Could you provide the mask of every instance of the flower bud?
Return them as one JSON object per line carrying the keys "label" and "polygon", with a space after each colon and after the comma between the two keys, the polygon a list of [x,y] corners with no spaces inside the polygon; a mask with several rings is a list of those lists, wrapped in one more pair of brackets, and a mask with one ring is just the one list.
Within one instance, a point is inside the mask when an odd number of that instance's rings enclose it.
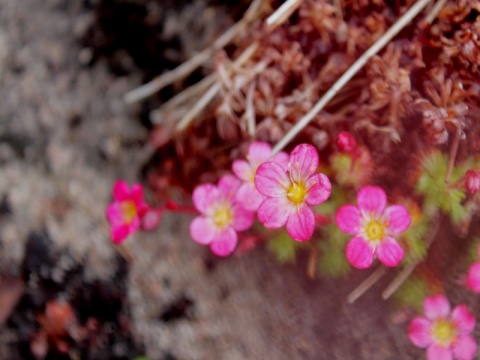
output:
{"label": "flower bud", "polygon": [[480,172],[475,171],[471,170],[466,171],[465,180],[465,187],[467,191],[470,195],[475,195],[480,189]]}
{"label": "flower bud", "polygon": [[344,131],[340,133],[339,133],[336,140],[336,143],[340,151],[346,153],[354,154],[357,150],[357,146],[356,141],[352,134],[348,132]]}

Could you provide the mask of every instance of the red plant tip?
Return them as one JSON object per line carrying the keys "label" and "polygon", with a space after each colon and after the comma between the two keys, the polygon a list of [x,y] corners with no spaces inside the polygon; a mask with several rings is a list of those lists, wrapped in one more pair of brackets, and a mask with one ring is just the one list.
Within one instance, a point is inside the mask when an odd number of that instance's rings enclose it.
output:
{"label": "red plant tip", "polygon": [[169,210],[178,210],[180,207],[180,205],[176,203],[176,202],[172,200],[168,200],[165,204],[164,207]]}
{"label": "red plant tip", "polygon": [[159,224],[161,219],[162,211],[163,210],[158,209],[154,209],[147,206],[139,212],[140,220],[140,226],[142,230],[149,231],[155,230]]}
{"label": "red plant tip", "polygon": [[465,180],[465,187],[467,192],[471,195],[475,195],[480,189],[480,172],[475,171],[471,170],[466,171]]}
{"label": "red plant tip", "polygon": [[357,151],[357,144],[355,139],[351,133],[344,131],[340,133],[339,133],[336,139],[336,143],[338,148],[339,148],[340,152],[352,154],[355,154]]}

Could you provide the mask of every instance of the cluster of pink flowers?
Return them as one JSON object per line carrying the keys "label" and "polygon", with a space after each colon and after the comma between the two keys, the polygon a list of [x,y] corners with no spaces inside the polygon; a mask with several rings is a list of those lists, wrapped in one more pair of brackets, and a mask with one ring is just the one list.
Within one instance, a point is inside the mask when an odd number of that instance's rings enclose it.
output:
{"label": "cluster of pink flowers", "polygon": [[457,305],[452,312],[448,299],[443,295],[435,295],[425,299],[424,304],[424,309],[425,317],[415,317],[410,324],[408,331],[408,335],[413,344],[421,348],[427,348],[427,360],[450,360],[455,358],[461,360],[470,360],[474,358],[477,350],[476,342],[470,334],[474,329],[476,321],[472,314],[465,305]]}
{"label": "cluster of pink flowers", "polygon": [[190,232],[193,239],[202,244],[208,244],[214,253],[221,256],[229,255],[234,251],[237,241],[237,231],[244,231],[252,225],[255,212],[257,212],[259,221],[269,229],[281,228],[285,225],[288,233],[294,240],[306,241],[311,238],[315,225],[315,216],[310,207],[322,204],[331,194],[331,183],[325,174],[317,174],[319,159],[317,150],[311,145],[303,144],[296,147],[289,156],[283,151],[273,156],[270,145],[262,142],[254,142],[250,145],[246,160],[236,160],[231,167],[236,178],[230,175],[224,176],[217,185],[207,184],[198,186],[193,193],[193,204],[201,214],[191,223]]}

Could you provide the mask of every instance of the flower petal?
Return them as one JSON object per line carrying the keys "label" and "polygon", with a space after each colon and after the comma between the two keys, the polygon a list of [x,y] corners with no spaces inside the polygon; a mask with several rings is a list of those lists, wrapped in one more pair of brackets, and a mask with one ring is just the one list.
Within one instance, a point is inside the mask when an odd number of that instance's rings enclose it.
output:
{"label": "flower petal", "polygon": [[290,159],[289,168],[291,176],[294,182],[305,182],[309,177],[315,173],[318,167],[319,161],[319,157],[316,148],[311,145],[307,144],[300,144],[294,148],[290,155]]}
{"label": "flower petal", "polygon": [[249,148],[248,153],[248,159],[253,169],[257,168],[261,164],[271,159],[271,147],[268,143],[262,142],[252,142]]}
{"label": "flower petal", "polygon": [[357,204],[360,210],[375,213],[377,217],[381,216],[385,208],[387,199],[384,191],[382,188],[375,186],[363,186],[359,191],[357,195]]}
{"label": "flower petal", "polygon": [[476,321],[474,315],[471,313],[466,305],[459,305],[454,308],[452,315],[452,319],[456,324],[458,330],[460,334],[468,334],[473,331]]}
{"label": "flower petal", "polygon": [[290,184],[290,180],[286,172],[279,164],[272,162],[266,162],[259,166],[256,172],[255,177],[255,185],[258,191],[263,195],[272,197],[281,196],[286,197],[286,193],[287,189]]}
{"label": "flower petal", "polygon": [[354,237],[348,242],[346,249],[346,257],[349,263],[353,266],[357,268],[362,269],[370,267],[373,262],[374,256],[373,250],[366,240],[361,237]]}
{"label": "flower petal", "polygon": [[387,236],[382,241],[376,248],[376,254],[379,260],[385,265],[389,267],[395,267],[400,263],[404,256],[404,252],[402,248],[395,239]]}
{"label": "flower petal", "polygon": [[258,210],[258,219],[266,228],[273,229],[282,227],[286,223],[288,218],[293,211],[295,211],[295,207],[285,198],[268,198],[263,201]]}
{"label": "flower petal", "polygon": [[235,160],[232,165],[232,170],[235,175],[240,179],[247,182],[250,182],[253,176],[253,170],[251,166],[247,161],[243,160]]}
{"label": "flower petal", "polygon": [[229,200],[233,200],[235,197],[238,190],[242,183],[238,178],[232,175],[225,175],[220,178],[220,179],[218,183],[218,188],[220,192],[225,198]]}
{"label": "flower petal", "polygon": [[207,212],[212,205],[221,199],[221,195],[219,191],[216,186],[207,183],[196,187],[192,195],[193,204],[198,211],[204,214]]}
{"label": "flower petal", "polygon": [[469,335],[460,336],[453,345],[453,353],[458,360],[470,360],[474,358],[476,354],[477,350],[477,345],[473,337]]}
{"label": "flower petal", "polygon": [[286,229],[288,233],[294,240],[301,241],[308,241],[312,237],[315,225],[315,217],[312,210],[308,206],[304,205],[299,207],[297,211],[292,212],[287,221],[286,225]]}
{"label": "flower petal", "polygon": [[210,243],[210,248],[212,252],[218,256],[224,257],[230,255],[235,249],[237,242],[237,234],[233,228],[230,227],[216,237],[215,240]]}
{"label": "flower petal", "polygon": [[431,320],[434,320],[440,317],[445,317],[449,315],[451,309],[450,304],[447,298],[442,294],[434,295],[429,297],[425,299],[423,307],[424,307],[424,312],[426,317]]}
{"label": "flower petal", "polygon": [[385,211],[385,218],[388,223],[388,229],[389,233],[393,235],[397,235],[407,230],[411,223],[411,217],[408,212],[407,208],[401,205],[393,205],[388,207]]}
{"label": "flower petal", "polygon": [[236,195],[236,202],[240,205],[247,210],[252,212],[256,212],[261,203],[263,202],[264,198],[256,189],[252,184],[248,183],[241,184],[241,186]]}
{"label": "flower petal", "polygon": [[467,284],[468,288],[477,293],[480,293],[480,261],[476,261],[478,262],[473,263],[470,267],[467,274]]}
{"label": "flower petal", "polygon": [[115,182],[113,189],[113,196],[115,200],[120,201],[130,199],[130,190],[129,186],[125,181],[121,180]]}
{"label": "flower petal", "polygon": [[280,165],[286,170],[288,169],[289,155],[285,152],[281,151],[274,156],[272,161]]}
{"label": "flower petal", "polygon": [[233,228],[237,231],[242,231],[246,230],[252,226],[254,218],[254,212],[249,211],[245,209],[241,206],[237,204],[233,205]]}
{"label": "flower petal", "polygon": [[216,235],[216,230],[214,226],[211,221],[206,218],[202,216],[199,216],[194,219],[190,225],[190,234],[194,241],[201,244],[209,244],[213,240]]}
{"label": "flower petal", "polygon": [[126,225],[120,225],[122,226],[112,227],[111,232],[111,237],[113,242],[118,245],[119,244],[123,242],[128,236],[131,233],[130,226]]}
{"label": "flower petal", "polygon": [[362,218],[361,213],[358,208],[352,205],[345,205],[340,207],[337,212],[335,216],[335,221],[338,227],[344,232],[351,235],[356,235],[359,233],[361,220]]}
{"label": "flower petal", "polygon": [[143,201],[143,189],[141,185],[139,184],[134,184],[131,189],[129,198],[130,197],[137,207],[139,207],[142,205]]}
{"label": "flower petal", "polygon": [[111,225],[112,226],[119,226],[125,223],[123,216],[122,209],[119,202],[115,202],[108,205],[108,206],[106,210],[106,216],[108,221]]}
{"label": "flower petal", "polygon": [[307,180],[306,187],[308,188],[305,200],[307,204],[314,206],[319,205],[325,201],[330,197],[332,187],[329,178],[325,175],[320,173],[312,176]]}
{"label": "flower petal", "polygon": [[427,360],[453,360],[453,357],[452,350],[449,348],[442,347],[435,344],[432,344],[427,350]]}
{"label": "flower petal", "polygon": [[412,343],[417,347],[424,348],[432,344],[433,340],[432,336],[431,336],[430,332],[432,325],[431,321],[423,317],[415,317],[411,322],[408,329],[408,336]]}

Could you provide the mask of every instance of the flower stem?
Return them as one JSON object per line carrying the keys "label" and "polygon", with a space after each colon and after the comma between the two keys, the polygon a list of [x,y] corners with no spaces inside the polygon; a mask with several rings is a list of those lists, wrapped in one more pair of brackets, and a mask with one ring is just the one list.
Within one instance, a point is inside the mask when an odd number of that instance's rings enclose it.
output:
{"label": "flower stem", "polygon": [[369,277],[368,277],[356,288],[348,295],[347,299],[348,303],[352,304],[359,298],[368,290],[386,273],[386,268],[380,264],[375,271],[371,273]]}

